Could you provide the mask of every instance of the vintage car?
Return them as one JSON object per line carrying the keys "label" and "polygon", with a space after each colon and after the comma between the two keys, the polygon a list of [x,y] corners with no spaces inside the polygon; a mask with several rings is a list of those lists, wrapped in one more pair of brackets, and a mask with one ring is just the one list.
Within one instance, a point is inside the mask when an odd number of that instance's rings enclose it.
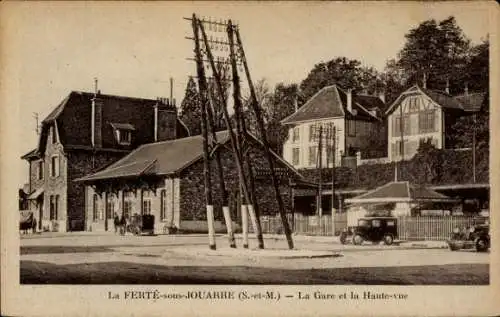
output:
{"label": "vintage car", "polygon": [[373,243],[377,244],[383,241],[387,245],[393,245],[394,240],[398,238],[397,225],[397,218],[391,217],[365,217],[358,219],[357,227],[346,229],[340,235],[340,242],[345,245],[350,239],[354,245],[361,245],[365,241],[370,241]]}
{"label": "vintage car", "polygon": [[133,233],[135,235],[139,235],[146,234],[153,235],[154,233],[154,215],[142,215],[134,214],[131,218],[129,223],[127,225],[126,231],[129,232]]}
{"label": "vintage car", "polygon": [[490,247],[490,243],[489,224],[482,224],[478,225],[474,225],[467,228],[466,227],[461,230],[458,228],[454,228],[453,232],[450,239],[447,242],[450,250],[454,251],[462,249],[475,249],[479,252],[483,252],[487,251]]}

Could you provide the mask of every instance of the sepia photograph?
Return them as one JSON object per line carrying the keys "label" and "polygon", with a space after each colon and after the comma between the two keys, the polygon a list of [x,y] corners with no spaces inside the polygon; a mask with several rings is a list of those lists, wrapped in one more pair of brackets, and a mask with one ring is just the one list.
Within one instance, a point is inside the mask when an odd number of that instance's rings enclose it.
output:
{"label": "sepia photograph", "polygon": [[[491,63],[497,39],[497,6],[492,2],[62,2],[6,2],[0,8],[2,127],[1,135],[2,235],[2,254],[2,288],[7,272],[17,291],[41,295],[45,289],[71,292],[71,300],[92,301],[84,292],[89,286],[92,298],[123,306],[120,315],[155,315],[158,311],[125,310],[135,301],[154,306],[171,301],[186,308],[201,302],[266,304],[308,304],[302,313],[316,315],[314,303],[355,306],[360,301],[365,312],[376,313],[367,306],[416,300],[406,286],[425,286],[437,296],[445,296],[435,286],[467,291],[484,300],[483,309],[493,308],[491,268],[495,266],[491,242],[493,209],[493,127],[494,73]],[[1,314],[44,316],[45,311],[16,307]],[[474,314],[479,311],[450,307],[444,297],[440,305],[448,308],[447,314]],[[85,310],[66,310],[69,315],[94,316],[97,309],[84,304]],[[2,297],[2,307],[16,306],[13,295]],[[185,310],[181,316],[199,315]],[[454,294],[449,303],[460,301]],[[379,311],[386,316],[396,311]]]}

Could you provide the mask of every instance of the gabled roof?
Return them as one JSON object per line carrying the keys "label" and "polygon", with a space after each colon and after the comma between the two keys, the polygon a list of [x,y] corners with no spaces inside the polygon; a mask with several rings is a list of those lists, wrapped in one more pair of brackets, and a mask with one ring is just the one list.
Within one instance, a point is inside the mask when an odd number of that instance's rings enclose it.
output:
{"label": "gabled roof", "polygon": [[[137,177],[144,175],[172,175],[180,172],[202,158],[203,154],[203,140],[201,135],[168,141],[146,144],[141,146],[123,158],[103,170],[76,180],[77,181],[91,182],[106,179]],[[217,132],[218,149],[222,145],[228,143],[230,139],[228,130]],[[290,165],[280,157],[276,153],[272,152],[276,159],[293,171],[300,177],[302,176]],[[255,137],[251,136],[260,143]]]}
{"label": "gabled roof", "polygon": [[364,194],[346,200],[347,203],[371,203],[394,202],[453,202],[455,200],[428,188],[423,186],[419,186],[411,184],[407,181],[402,181],[398,182],[390,182]]}
{"label": "gabled roof", "polygon": [[352,109],[356,110],[356,114],[350,113],[347,109],[347,92],[337,85],[331,85],[323,88],[313,96],[299,109],[294,113],[281,121],[284,124],[291,124],[299,122],[324,119],[339,117],[362,118],[370,120],[374,120],[379,119],[377,115],[372,114],[370,111],[376,109],[383,110],[384,104],[381,99],[375,96],[352,94]]}
{"label": "gabled roof", "polygon": [[409,94],[419,93],[425,95],[437,104],[443,108],[471,112],[478,111],[485,100],[486,94],[485,92],[456,96],[454,97],[444,91],[437,90],[425,89],[417,85],[414,85],[399,95],[397,99],[388,107],[385,114],[388,115],[393,112],[405,97]]}
{"label": "gabled roof", "polygon": [[[154,141],[154,107],[158,102],[157,100],[104,94],[100,93],[96,95],[103,103],[101,115],[102,121],[101,129],[102,146],[97,150],[118,150],[127,152],[141,144]],[[96,94],[89,92],[73,91],[45,117],[42,123],[37,149],[23,156],[23,159],[36,158],[37,153],[44,153],[49,131],[52,126],[57,128],[60,143],[67,149],[93,149],[91,139],[91,103]],[[132,144],[128,146],[117,144],[113,127],[135,131]],[[176,131],[178,137],[189,135],[185,124],[177,117]],[[171,105],[161,105],[170,109],[176,109]]]}

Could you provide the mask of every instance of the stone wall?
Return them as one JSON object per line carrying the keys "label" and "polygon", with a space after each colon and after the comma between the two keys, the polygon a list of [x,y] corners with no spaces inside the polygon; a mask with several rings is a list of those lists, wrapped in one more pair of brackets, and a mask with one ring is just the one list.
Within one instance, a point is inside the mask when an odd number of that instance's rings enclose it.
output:
{"label": "stone wall", "polygon": [[85,230],[86,226],[85,225],[85,184],[78,182],[74,182],[74,180],[106,167],[125,155],[125,153],[105,152],[97,152],[94,154],[88,151],[72,151],[67,154],[68,160],[68,216],[69,227],[71,231],[78,231]]}
{"label": "stone wall", "polygon": [[[203,160],[200,160],[186,169],[181,175],[180,186],[180,208],[181,220],[206,220],[206,207],[204,178],[203,167]],[[224,146],[220,151],[224,174],[225,185],[229,195],[229,204],[232,214],[233,220],[235,220],[238,214],[236,207],[238,203],[239,189],[238,177],[235,160],[232,153]],[[256,180],[256,195],[258,199],[258,204],[261,211],[261,215],[275,215],[278,211],[274,190],[269,176],[263,176]],[[223,220],[222,209],[222,199],[217,172],[217,167],[214,157],[211,161],[211,173],[213,197],[215,220]],[[251,159],[253,167],[258,169],[267,168],[267,162],[262,151],[258,150],[251,150]],[[282,179],[282,183],[280,187],[286,210],[291,212],[291,200],[289,195],[288,178]],[[283,167],[282,163],[278,163],[276,167]]]}

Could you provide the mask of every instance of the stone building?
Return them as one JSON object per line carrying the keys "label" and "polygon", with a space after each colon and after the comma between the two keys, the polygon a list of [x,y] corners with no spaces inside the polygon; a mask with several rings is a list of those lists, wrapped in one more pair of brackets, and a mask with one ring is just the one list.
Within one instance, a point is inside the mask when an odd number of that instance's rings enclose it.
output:
{"label": "stone building", "polygon": [[[142,145],[131,153],[102,171],[80,178],[79,181],[86,185],[86,230],[102,231],[113,222],[104,215],[115,215],[128,217],[135,214],[151,214],[155,216],[155,231],[162,234],[172,227],[186,230],[198,223],[198,230],[206,230],[206,216],[203,166],[202,137],[198,135],[185,138]],[[218,145],[211,152],[212,185],[214,200],[214,214],[219,225],[223,224],[222,219],[221,193],[214,156],[215,151],[219,151],[223,167],[226,190],[228,191],[230,209],[235,221],[239,216],[240,193],[236,166],[229,140],[228,131],[217,132]],[[278,211],[275,195],[268,174],[269,170],[264,155],[262,143],[252,136],[248,136],[246,144],[256,179],[256,194],[261,215],[275,215]],[[292,208],[290,182],[302,177],[293,167],[273,152],[280,181],[280,189],[287,210],[291,212]]]}
{"label": "stone building", "polygon": [[188,135],[188,131],[178,118],[175,105],[164,99],[153,100],[102,94],[98,90],[94,93],[73,91],[43,120],[37,148],[21,157],[29,163],[29,192],[30,208],[34,213],[40,230],[61,231],[79,231],[85,229],[85,187],[80,183],[73,182],[75,179],[97,171],[113,163],[144,143],[174,139]]}

